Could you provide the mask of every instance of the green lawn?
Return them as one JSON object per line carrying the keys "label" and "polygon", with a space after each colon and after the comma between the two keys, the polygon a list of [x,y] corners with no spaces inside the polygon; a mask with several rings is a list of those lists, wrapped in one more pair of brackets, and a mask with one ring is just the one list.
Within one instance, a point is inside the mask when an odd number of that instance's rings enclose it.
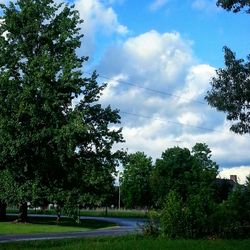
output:
{"label": "green lawn", "polygon": [[91,239],[83,239],[61,240],[40,241],[36,241],[12,243],[6,243],[0,245],[1,250],[32,249],[49,249],[54,250],[58,249],[69,250],[75,250],[79,249],[84,250],[130,250],[175,250],[248,250],[250,245],[250,240],[174,240],[158,239],[144,238],[140,236],[127,236],[123,237],[111,237]]}
{"label": "green lawn", "polygon": [[0,234],[29,234],[33,233],[56,232],[64,232],[83,231],[114,226],[116,224],[107,222],[91,220],[83,220],[78,224],[73,220],[69,218],[62,218],[60,223],[58,224],[54,218],[30,218],[30,222],[25,224],[23,223],[17,223],[13,222],[15,218],[11,216],[6,219],[8,220],[4,222],[0,222]]}

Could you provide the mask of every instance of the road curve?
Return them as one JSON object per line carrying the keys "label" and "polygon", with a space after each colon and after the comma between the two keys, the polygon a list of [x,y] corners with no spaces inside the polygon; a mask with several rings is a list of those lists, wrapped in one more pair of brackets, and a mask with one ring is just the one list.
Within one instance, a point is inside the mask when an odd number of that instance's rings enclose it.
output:
{"label": "road curve", "polygon": [[[143,224],[145,220],[141,219],[114,218],[108,217],[90,217],[82,216],[81,219],[84,220],[97,220],[111,222],[118,224],[116,227],[107,228],[80,232],[49,233],[23,234],[18,234],[0,235],[0,243],[13,242],[21,241],[42,240],[56,239],[79,238],[93,237],[104,236],[115,236],[128,234],[135,233],[140,231],[140,226],[138,226]],[[33,216],[32,214],[28,216]]]}

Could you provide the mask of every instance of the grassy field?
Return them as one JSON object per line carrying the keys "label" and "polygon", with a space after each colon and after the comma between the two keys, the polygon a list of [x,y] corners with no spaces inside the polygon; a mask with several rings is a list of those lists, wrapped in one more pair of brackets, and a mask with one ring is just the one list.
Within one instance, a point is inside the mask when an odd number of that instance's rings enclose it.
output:
{"label": "grassy field", "polygon": [[158,239],[144,238],[140,236],[127,236],[123,237],[111,237],[91,239],[83,239],[61,240],[41,241],[10,243],[0,244],[0,250],[35,249],[49,249],[54,250],[58,249],[69,250],[75,250],[79,249],[84,250],[125,250],[129,249],[138,250],[194,250],[248,250],[250,245],[250,240],[174,240]]}
{"label": "grassy field", "polygon": [[65,232],[84,231],[88,230],[108,227],[115,226],[115,224],[107,222],[91,220],[83,220],[78,224],[73,220],[69,218],[62,218],[59,224],[56,222],[55,218],[30,218],[29,223],[17,223],[13,222],[15,217],[9,216],[5,222],[0,222],[0,234],[29,234],[33,233],[54,232]]}
{"label": "grassy field", "polygon": [[[107,214],[105,208],[99,208],[97,209],[90,209],[92,210],[87,209],[83,209],[80,211],[80,215],[83,216],[104,216],[113,217],[132,218],[146,218],[148,213],[148,211],[144,210],[140,210],[132,209],[134,210],[123,209],[117,210],[119,209],[108,209],[107,212]],[[47,214],[51,215],[56,213],[53,209],[49,210],[40,210],[30,209],[28,212],[31,214]],[[7,213],[18,213],[18,210],[16,209],[9,209],[8,208]]]}

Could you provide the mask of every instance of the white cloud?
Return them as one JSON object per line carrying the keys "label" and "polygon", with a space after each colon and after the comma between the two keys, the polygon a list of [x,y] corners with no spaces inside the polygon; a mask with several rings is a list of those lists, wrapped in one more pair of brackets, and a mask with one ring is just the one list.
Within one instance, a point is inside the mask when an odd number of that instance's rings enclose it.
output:
{"label": "white cloud", "polygon": [[151,11],[155,11],[163,7],[167,4],[168,0],[155,0],[150,4],[149,8]]}
{"label": "white cloud", "polygon": [[[100,64],[100,71],[103,72],[103,71],[109,75],[114,75],[122,73],[129,75],[129,80],[144,86],[154,86],[154,88],[164,91],[170,91],[174,86],[173,85],[179,84],[178,80],[183,78],[183,76],[193,62],[191,47],[192,42],[187,40],[183,40],[179,33],[164,33],[162,34],[154,30],[150,31],[137,36],[128,38],[125,42],[112,47],[107,51]],[[109,58],[109,63],[106,62],[106,58]]]}
{"label": "white cloud", "polygon": [[[98,72],[113,79],[105,92],[102,100],[104,104],[112,104],[112,106],[121,110],[123,132],[126,142],[123,148],[128,148],[129,152],[142,151],[155,159],[160,157],[162,152],[170,147],[176,146],[192,148],[198,142],[205,142],[211,148],[214,160],[219,163],[221,167],[247,165],[250,161],[248,150],[250,145],[248,136],[239,136],[229,131],[229,123],[225,121],[224,115],[214,110],[205,103],[204,96],[210,87],[209,82],[216,70],[211,66],[204,64],[198,64],[192,51],[192,42],[183,38],[179,33],[161,33],[154,30],[130,38],[111,47],[104,56],[98,68]],[[147,89],[159,90],[159,92],[151,92]],[[204,103],[193,102],[197,99]],[[209,127],[213,130],[205,130]]]}
{"label": "white cloud", "polygon": [[246,181],[246,176],[249,176],[250,174],[250,166],[241,166],[237,167],[223,168],[220,170],[219,176],[220,178],[224,178],[229,179],[230,177],[230,175],[237,175],[237,179],[240,184],[244,184]]}
{"label": "white cloud", "polygon": [[189,112],[187,112],[180,114],[177,118],[178,122],[182,123],[183,124],[188,124],[186,125],[192,124],[193,126],[197,126],[201,124],[202,120],[202,117],[199,115]]}
{"label": "white cloud", "polygon": [[85,20],[84,21],[83,26],[83,33],[85,34],[84,41],[84,47],[88,54],[93,50],[95,43],[95,36],[97,32],[102,33],[107,35],[116,34],[123,35],[128,33],[128,29],[126,26],[119,23],[117,15],[111,6],[112,2],[108,1],[104,2],[100,0],[75,0],[75,8],[79,11],[81,19]]}
{"label": "white cloud", "polygon": [[207,13],[216,12],[220,11],[220,10],[216,5],[217,0],[194,0],[192,4],[192,7],[197,10],[202,11]]}
{"label": "white cloud", "polygon": [[[194,100],[198,100],[201,95],[203,97],[209,86],[208,84],[211,79],[215,74],[215,68],[214,68],[209,65],[202,64],[200,65],[196,65],[191,67],[186,77],[185,82],[185,87],[182,86],[182,89],[177,91],[176,94],[177,95],[181,97],[179,100],[180,103],[186,103]],[[200,100],[203,101],[204,103],[204,100]]]}

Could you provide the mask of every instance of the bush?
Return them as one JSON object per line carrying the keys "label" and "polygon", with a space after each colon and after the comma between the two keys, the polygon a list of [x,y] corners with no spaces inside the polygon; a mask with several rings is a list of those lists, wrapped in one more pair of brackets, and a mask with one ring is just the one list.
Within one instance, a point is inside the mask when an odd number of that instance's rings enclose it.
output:
{"label": "bush", "polygon": [[176,192],[172,191],[170,191],[166,198],[163,208],[160,215],[160,224],[163,235],[169,238],[176,238],[183,237],[184,232],[183,230],[184,226],[183,213],[183,206],[182,201]]}
{"label": "bush", "polygon": [[154,237],[159,236],[160,232],[159,217],[159,213],[155,212],[156,211],[152,211],[148,213],[149,220],[147,221],[141,226],[140,227],[144,236],[152,236]]}

